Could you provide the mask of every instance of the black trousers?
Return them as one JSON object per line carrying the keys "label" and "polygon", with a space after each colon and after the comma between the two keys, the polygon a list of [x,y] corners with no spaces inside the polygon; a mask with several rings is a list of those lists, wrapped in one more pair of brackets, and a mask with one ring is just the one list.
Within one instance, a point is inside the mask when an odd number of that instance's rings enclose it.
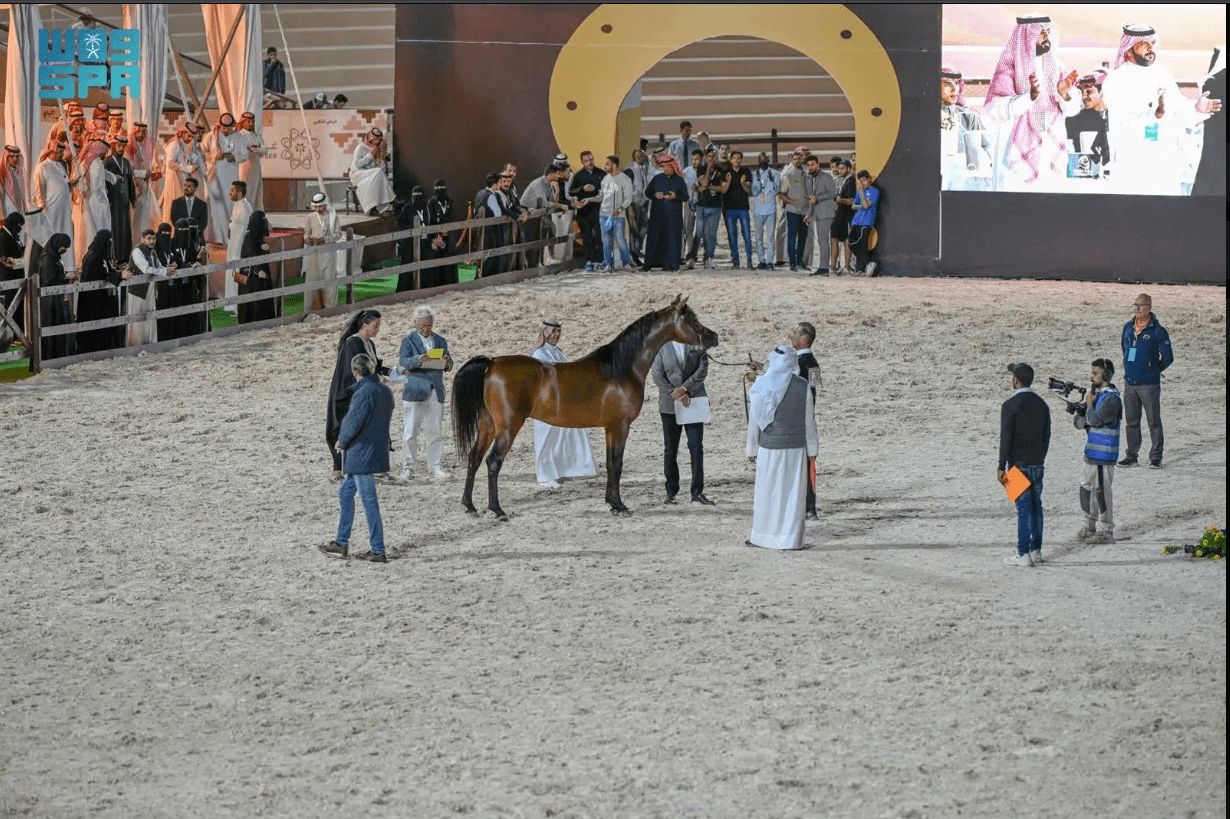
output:
{"label": "black trousers", "polygon": [[576,220],[579,227],[587,262],[601,264],[604,260],[598,207],[594,205],[577,211]]}
{"label": "black trousers", "polygon": [[814,471],[815,469],[815,458],[808,458],[808,466],[806,500],[806,514],[816,514],[816,501]]}
{"label": "black trousers", "polygon": [[664,440],[664,467],[667,495],[671,496],[678,495],[680,480],[677,458],[679,445],[682,435],[686,431],[688,448],[691,460],[691,479],[690,492],[693,497],[704,492],[703,447],[703,423],[693,423],[680,426],[677,422],[673,414],[662,413]]}
{"label": "black trousers", "polygon": [[855,266],[858,271],[865,271],[870,258],[871,252],[867,245],[870,237],[870,228],[859,226],[850,226],[849,231],[849,239],[852,251],[855,257]]}

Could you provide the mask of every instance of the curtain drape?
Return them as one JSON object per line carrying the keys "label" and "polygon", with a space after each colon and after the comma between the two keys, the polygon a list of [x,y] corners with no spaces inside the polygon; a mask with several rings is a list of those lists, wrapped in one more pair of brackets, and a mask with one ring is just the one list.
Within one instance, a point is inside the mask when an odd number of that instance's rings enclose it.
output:
{"label": "curtain drape", "polygon": [[217,69],[229,31],[241,9],[246,10],[231,46],[225,57],[215,90],[216,106],[220,112],[230,112],[237,118],[245,111],[261,111],[263,98],[261,17],[260,4],[242,4],[208,3],[201,5],[211,66]]}
{"label": "curtain drape", "polygon": [[39,97],[38,68],[38,32],[42,27],[41,14],[37,4],[13,3],[9,5],[9,30],[7,42],[7,69],[5,85],[4,128],[6,142],[21,149],[26,180],[33,180],[33,169],[37,162],[42,145],[37,142],[40,131],[41,103]]}

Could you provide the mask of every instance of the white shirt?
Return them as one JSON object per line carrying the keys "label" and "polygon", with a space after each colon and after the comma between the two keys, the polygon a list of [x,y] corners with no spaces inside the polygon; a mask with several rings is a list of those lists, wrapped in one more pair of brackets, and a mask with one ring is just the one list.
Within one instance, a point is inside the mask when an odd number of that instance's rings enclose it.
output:
{"label": "white shirt", "polygon": [[424,337],[420,332],[419,337],[424,346],[428,350],[435,349],[434,341],[431,333]]}

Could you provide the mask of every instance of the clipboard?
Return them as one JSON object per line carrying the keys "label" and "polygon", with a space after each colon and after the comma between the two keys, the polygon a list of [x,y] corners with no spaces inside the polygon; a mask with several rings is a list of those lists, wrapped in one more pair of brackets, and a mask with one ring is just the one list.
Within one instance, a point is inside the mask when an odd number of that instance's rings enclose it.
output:
{"label": "clipboard", "polygon": [[1013,466],[1005,473],[1006,483],[1004,487],[1009,500],[1015,502],[1024,492],[1030,488],[1031,482],[1028,477],[1015,466]]}

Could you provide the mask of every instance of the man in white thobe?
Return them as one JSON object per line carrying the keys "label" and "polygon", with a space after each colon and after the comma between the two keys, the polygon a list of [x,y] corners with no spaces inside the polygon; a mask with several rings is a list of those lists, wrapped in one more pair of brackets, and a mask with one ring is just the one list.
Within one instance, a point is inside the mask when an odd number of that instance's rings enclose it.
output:
{"label": "man in white thobe", "polygon": [[[63,233],[68,236],[73,236],[73,211],[71,185],[65,160],[68,149],[67,138],[62,136],[49,150],[36,167],[34,177],[33,205],[43,210],[49,234]],[[74,253],[65,253],[62,258],[66,271],[77,269]]]}
{"label": "man in white thobe", "polygon": [[1115,192],[1137,194],[1182,195],[1184,150],[1193,138],[1186,132],[1221,109],[1221,101],[1202,96],[1194,102],[1183,96],[1170,72],[1156,63],[1156,33],[1151,25],[1131,24],[1124,27],[1114,67],[1103,84],[1102,98],[1107,110],[1112,161],[1111,186]]}
{"label": "man in white thobe", "polygon": [[[129,260],[133,275],[148,275],[163,279],[175,270],[174,266],[166,267],[155,249],[156,235],[154,230],[146,228],[142,230],[140,244],[133,248]],[[130,283],[127,288],[126,311],[129,316],[143,313],[152,314],[156,309],[156,283],[151,282],[134,285]],[[157,319],[152,317],[143,321],[127,324],[127,346],[134,347],[157,342]]]}
{"label": "man in white thobe", "polygon": [[[591,477],[598,474],[587,433],[584,429],[558,427],[534,420],[534,438],[535,456],[538,486],[556,490],[560,485],[560,479],[570,479]],[[547,319],[539,333],[538,345],[531,354],[533,358],[548,365],[554,365],[568,361],[557,345],[562,333],[560,322]]]}
{"label": "man in white thobe", "polygon": [[[320,192],[312,197],[313,212],[307,216],[304,228],[304,245],[314,246],[339,242],[342,237],[339,219],[324,193]],[[307,282],[331,282],[336,279],[338,270],[344,266],[344,252],[333,251],[307,255],[304,259],[304,277]],[[338,302],[338,293],[336,283],[320,289],[305,291],[304,304],[305,311],[334,307]]]}
{"label": "man in white thobe", "polygon": [[127,152],[128,158],[132,166],[136,195],[132,224],[134,245],[139,241],[140,231],[145,228],[154,226],[160,211],[157,185],[162,176],[153,141],[149,139],[148,126],[144,123],[134,123],[131,128]]}
{"label": "man in white thobe", "polygon": [[[246,184],[236,179],[231,185],[229,191],[229,199],[232,204],[227,225],[227,260],[231,261],[241,259],[243,240],[253,209],[246,197]],[[234,278],[235,270],[228,270],[225,281],[224,294],[227,298],[238,295],[238,284]],[[237,315],[238,304],[226,304],[225,309],[233,315]],[[214,214],[210,213],[210,222],[213,222]]]}
{"label": "man in white thobe", "polygon": [[206,232],[206,240],[219,244],[227,245],[229,236],[225,232],[228,222],[228,193],[233,183],[239,180],[239,142],[235,134],[236,121],[231,114],[225,113],[218,119],[218,124],[207,136],[202,145],[207,167],[207,199],[210,209],[210,217]]}
{"label": "man in white thobe", "polygon": [[19,147],[6,144],[0,162],[0,197],[3,201],[2,217],[14,212],[23,213],[28,207],[28,198],[27,185],[23,168],[22,155]]}
{"label": "man in white thobe", "polygon": [[349,183],[355,188],[361,211],[365,214],[390,212],[395,198],[393,188],[386,175],[384,165],[385,150],[383,132],[378,128],[372,128],[355,151],[349,172]]}
{"label": "man in white thobe", "polygon": [[256,129],[255,115],[251,112],[244,112],[240,118],[240,126],[235,135],[239,165],[239,178],[248,185],[248,199],[256,209],[263,209],[262,191],[262,158],[272,150],[264,145],[262,136]]}
{"label": "man in white thobe", "polygon": [[818,444],[813,401],[808,381],[797,374],[797,355],[788,347],[777,347],[770,355],[764,374],[758,378],[751,372],[747,378],[754,381],[749,398],[749,426],[747,444],[747,456],[756,460],[753,518],[750,537],[744,545],[780,550],[795,550],[803,548],[808,470],[807,458],[817,455]]}

